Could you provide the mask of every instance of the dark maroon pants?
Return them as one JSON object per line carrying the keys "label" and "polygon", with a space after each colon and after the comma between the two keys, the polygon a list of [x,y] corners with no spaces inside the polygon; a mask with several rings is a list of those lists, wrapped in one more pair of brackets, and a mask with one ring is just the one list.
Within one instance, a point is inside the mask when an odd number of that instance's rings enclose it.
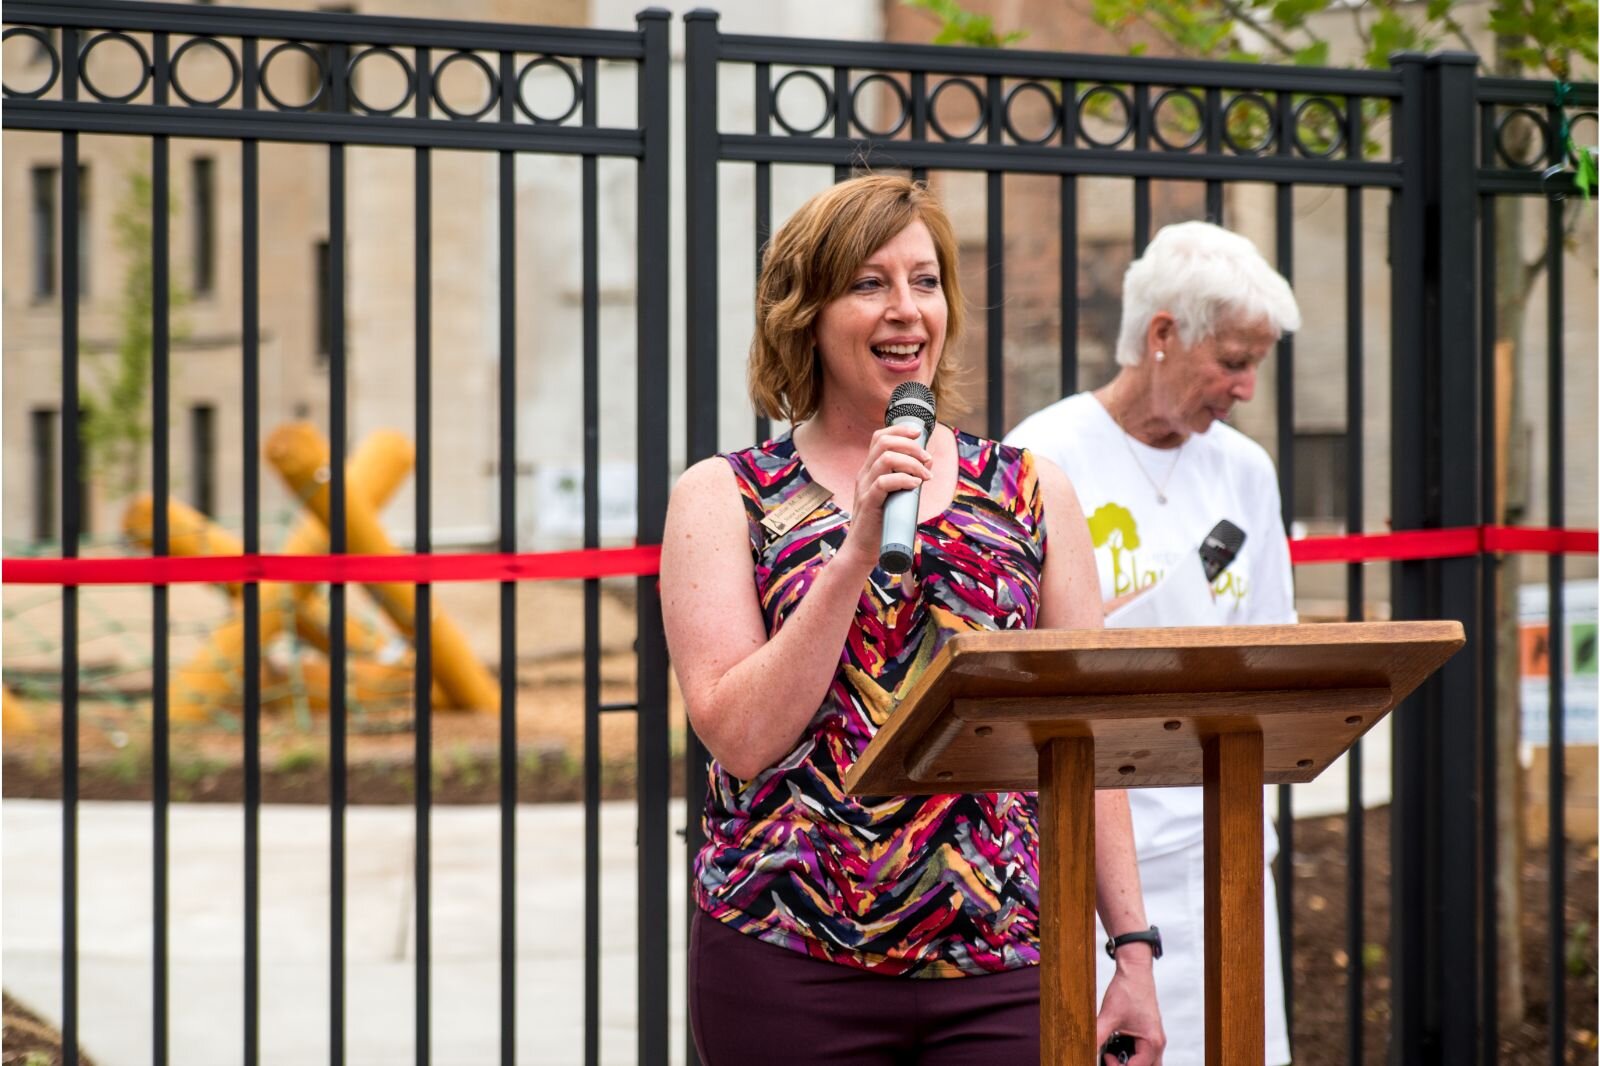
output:
{"label": "dark maroon pants", "polygon": [[1039,1062],[1039,987],[1037,966],[997,974],[946,979],[885,976],[818,959],[738,933],[696,909],[690,932],[688,1008],[696,1046],[704,1066],[817,1066],[987,1066]]}

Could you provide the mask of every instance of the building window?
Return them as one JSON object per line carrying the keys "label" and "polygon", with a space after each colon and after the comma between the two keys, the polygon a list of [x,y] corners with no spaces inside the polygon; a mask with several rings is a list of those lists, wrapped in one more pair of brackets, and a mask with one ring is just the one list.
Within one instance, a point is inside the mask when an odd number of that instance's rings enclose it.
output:
{"label": "building window", "polygon": [[196,296],[209,296],[214,289],[215,251],[215,173],[214,160],[206,156],[197,156],[192,160],[191,171],[192,205],[191,209],[193,276],[193,288]]}
{"label": "building window", "polygon": [[207,404],[193,405],[190,410],[190,478],[193,507],[207,516],[216,517],[216,419],[214,406]]}
{"label": "building window", "polygon": [[32,536],[35,541],[50,541],[57,535],[58,520],[56,504],[58,491],[57,454],[57,412],[52,409],[35,409],[30,412],[30,426],[32,509]]}
{"label": "building window", "polygon": [[32,262],[33,292],[36,299],[47,299],[55,294],[57,281],[56,246],[56,208],[58,188],[56,167],[40,166],[31,169],[32,199]]}
{"label": "building window", "polygon": [[[59,168],[54,166],[31,167],[31,192],[32,268],[33,292],[36,299],[49,299],[57,294],[59,270],[57,254],[58,242],[58,228]],[[87,165],[80,165],[78,187],[78,289],[80,297],[89,293],[89,171]]]}
{"label": "building window", "polygon": [[1294,517],[1299,520],[1324,524],[1344,524],[1346,517],[1346,438],[1343,432],[1297,432],[1294,439]]}
{"label": "building window", "polygon": [[327,361],[331,354],[332,345],[331,270],[329,242],[319,240],[314,247],[316,350],[319,363]]}

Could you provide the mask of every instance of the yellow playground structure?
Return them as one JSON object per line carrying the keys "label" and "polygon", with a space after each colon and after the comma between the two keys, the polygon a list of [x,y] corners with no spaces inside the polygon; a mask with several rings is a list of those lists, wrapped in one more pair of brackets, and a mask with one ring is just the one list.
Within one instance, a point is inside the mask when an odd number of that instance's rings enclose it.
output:
{"label": "yellow playground structure", "polygon": [[[350,614],[345,624],[349,693],[359,703],[410,690],[414,679],[415,593],[412,584],[373,583],[363,586],[396,630],[390,635]],[[346,463],[346,544],[352,554],[394,554],[398,552],[376,516],[409,474],[415,458],[411,443],[398,432],[378,430],[359,443]],[[244,670],[245,624],[240,587],[222,587],[233,605],[229,618],[210,632],[201,648],[172,674],[170,711],[173,721],[205,722],[215,710],[237,703]],[[285,555],[315,555],[328,551],[330,510],[329,445],[307,422],[280,426],[266,440],[265,455],[307,513],[278,550]],[[330,625],[328,604],[316,585],[263,582],[260,586],[259,643],[264,647],[287,630],[293,632],[322,658],[305,657],[299,664],[312,711],[328,707]],[[433,674],[432,704],[437,708],[489,712],[499,709],[498,685],[449,617],[436,606],[431,612],[430,645]],[[169,550],[174,556],[243,555],[243,541],[182,502],[168,501]],[[154,503],[148,495],[135,499],[124,514],[124,532],[134,542],[148,547],[153,541]]]}

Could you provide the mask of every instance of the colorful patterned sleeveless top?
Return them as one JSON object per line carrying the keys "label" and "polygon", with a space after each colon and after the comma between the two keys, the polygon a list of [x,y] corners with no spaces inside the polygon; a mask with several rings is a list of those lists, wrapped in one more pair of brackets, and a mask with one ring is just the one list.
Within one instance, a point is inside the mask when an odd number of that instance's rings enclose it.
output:
{"label": "colorful patterned sleeveless top", "polygon": [[[953,503],[943,513],[919,525],[914,596],[907,580],[874,568],[827,696],[793,750],[758,777],[744,782],[711,765],[704,820],[707,841],[695,861],[697,903],[710,916],[745,934],[812,956],[885,974],[945,978],[1015,969],[1038,962],[1037,806],[1032,793],[863,797],[845,796],[841,781],[903,696],[948,638],[963,631],[1031,628],[1035,623],[1045,549],[1044,516],[1031,454],[957,431],[958,471]],[[769,537],[760,519],[811,482],[788,435],[725,457],[734,470],[748,518],[756,587],[769,637],[784,624],[821,568],[846,539],[848,516],[829,500],[781,536]]]}

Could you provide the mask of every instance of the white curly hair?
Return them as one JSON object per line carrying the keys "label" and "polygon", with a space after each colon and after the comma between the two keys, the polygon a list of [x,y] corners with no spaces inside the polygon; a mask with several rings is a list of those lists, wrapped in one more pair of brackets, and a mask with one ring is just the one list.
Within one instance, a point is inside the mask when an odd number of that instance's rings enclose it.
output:
{"label": "white curly hair", "polygon": [[1299,329],[1302,317],[1288,281],[1268,264],[1248,238],[1208,222],[1191,221],[1164,226],[1124,274],[1121,322],[1115,360],[1123,366],[1137,366],[1143,358],[1146,334],[1152,317],[1161,310],[1172,314],[1186,346],[1211,335],[1222,318],[1252,323],[1265,320],[1279,335]]}

